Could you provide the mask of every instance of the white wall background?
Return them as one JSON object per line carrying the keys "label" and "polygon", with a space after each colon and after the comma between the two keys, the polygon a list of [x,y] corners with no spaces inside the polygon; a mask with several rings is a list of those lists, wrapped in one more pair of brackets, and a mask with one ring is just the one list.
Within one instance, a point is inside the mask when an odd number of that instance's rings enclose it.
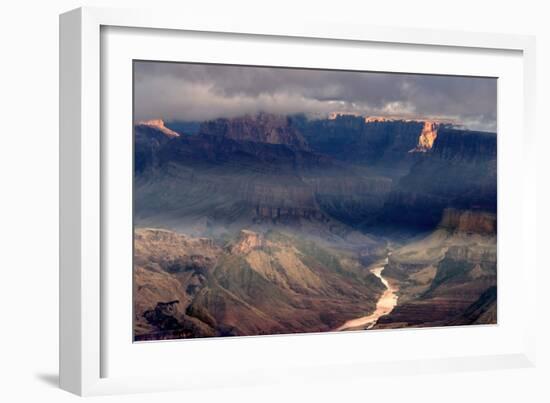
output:
{"label": "white wall background", "polygon": [[[288,19],[312,18],[370,24],[530,34],[537,35],[538,92],[537,97],[539,167],[539,258],[541,262],[548,238],[543,230],[550,222],[545,206],[550,206],[548,187],[550,122],[547,116],[550,110],[547,93],[550,89],[550,32],[546,2],[526,0],[514,2],[466,0],[447,2],[435,0],[349,1],[302,0],[252,1],[241,0],[217,1],[212,0],[176,1],[161,0],[73,1],[5,0],[0,6],[0,112],[0,309],[0,399],[7,402],[30,401],[62,402],[77,400],[74,396],[57,389],[58,259],[58,14],[81,5],[93,5],[117,7],[160,7],[179,6],[187,13],[215,14],[225,16],[245,13],[252,18],[267,18],[279,20],[283,26]],[[347,383],[309,384],[298,387],[265,387],[132,396],[95,398],[101,401],[151,402],[160,400],[213,402],[298,401],[385,400],[407,402],[521,401],[528,402],[550,401],[548,386],[550,378],[550,341],[548,289],[550,264],[539,263],[542,273],[532,284],[539,286],[539,311],[537,316],[541,321],[538,340],[539,365],[536,369],[396,377],[358,378]]]}

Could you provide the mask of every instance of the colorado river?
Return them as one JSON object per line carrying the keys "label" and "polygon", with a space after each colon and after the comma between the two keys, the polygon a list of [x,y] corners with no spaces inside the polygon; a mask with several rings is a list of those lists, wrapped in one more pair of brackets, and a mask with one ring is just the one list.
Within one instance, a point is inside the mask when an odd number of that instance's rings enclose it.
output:
{"label": "colorado river", "polygon": [[369,315],[349,320],[343,324],[343,325],[336,329],[337,331],[367,329],[371,329],[377,322],[379,318],[388,314],[393,310],[397,303],[398,297],[396,294],[397,288],[391,285],[382,275],[382,274],[390,258],[386,258],[382,266],[373,268],[371,271],[376,277],[378,277],[386,289],[379,299],[377,303],[375,311]]}

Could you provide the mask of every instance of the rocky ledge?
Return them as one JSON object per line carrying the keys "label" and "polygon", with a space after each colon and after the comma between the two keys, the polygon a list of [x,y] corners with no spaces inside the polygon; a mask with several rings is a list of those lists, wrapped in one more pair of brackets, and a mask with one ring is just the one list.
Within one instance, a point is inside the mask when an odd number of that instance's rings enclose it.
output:
{"label": "rocky ledge", "polygon": [[452,208],[448,208],[443,211],[443,215],[439,227],[442,228],[453,231],[469,233],[474,233],[486,235],[492,235],[496,234],[497,226],[497,221],[496,214],[482,211],[468,210],[460,210]]}

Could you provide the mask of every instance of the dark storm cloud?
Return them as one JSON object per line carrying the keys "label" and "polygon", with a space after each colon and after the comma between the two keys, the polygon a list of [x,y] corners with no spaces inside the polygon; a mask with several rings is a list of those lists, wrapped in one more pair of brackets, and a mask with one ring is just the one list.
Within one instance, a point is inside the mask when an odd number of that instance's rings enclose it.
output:
{"label": "dark storm cloud", "polygon": [[467,77],[311,70],[148,62],[135,62],[135,120],[158,118],[168,120],[199,120],[234,116],[261,111],[276,113],[303,113],[323,115],[334,111],[356,113],[366,115],[399,116],[413,118],[436,118],[453,120],[468,127],[486,130],[496,130],[496,79]]}

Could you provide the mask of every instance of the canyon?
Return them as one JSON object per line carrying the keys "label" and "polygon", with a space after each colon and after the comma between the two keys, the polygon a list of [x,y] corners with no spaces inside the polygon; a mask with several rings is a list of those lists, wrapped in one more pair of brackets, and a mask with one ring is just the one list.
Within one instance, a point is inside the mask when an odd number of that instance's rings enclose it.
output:
{"label": "canyon", "polygon": [[349,253],[334,251],[297,238],[285,232],[272,231],[264,235],[248,230],[242,230],[235,239],[223,244],[217,244],[205,239],[191,237],[165,230],[142,228],[135,231],[134,291],[136,298],[134,325],[136,341],[192,337],[289,333],[308,331],[328,331],[336,326],[342,316],[356,315],[374,309],[376,300],[383,288],[371,273],[363,272],[357,258]]}
{"label": "canyon", "polygon": [[382,273],[389,261],[387,257],[383,262],[380,263],[381,265],[372,269],[371,271],[381,282],[386,288],[377,302],[375,310],[369,315],[346,321],[344,324],[335,329],[335,331],[339,331],[359,329],[372,329],[381,317],[385,316],[391,313],[397,303],[398,297],[396,294],[399,288],[389,283],[387,279],[383,277]]}
{"label": "canyon", "polygon": [[496,323],[496,237],[497,231],[496,134],[467,130],[442,121],[368,117],[335,113],[327,118],[312,119],[302,115],[282,116],[263,113],[254,115],[175,124],[157,119],[134,124],[134,339],[140,341],[186,338],[417,327]]}

